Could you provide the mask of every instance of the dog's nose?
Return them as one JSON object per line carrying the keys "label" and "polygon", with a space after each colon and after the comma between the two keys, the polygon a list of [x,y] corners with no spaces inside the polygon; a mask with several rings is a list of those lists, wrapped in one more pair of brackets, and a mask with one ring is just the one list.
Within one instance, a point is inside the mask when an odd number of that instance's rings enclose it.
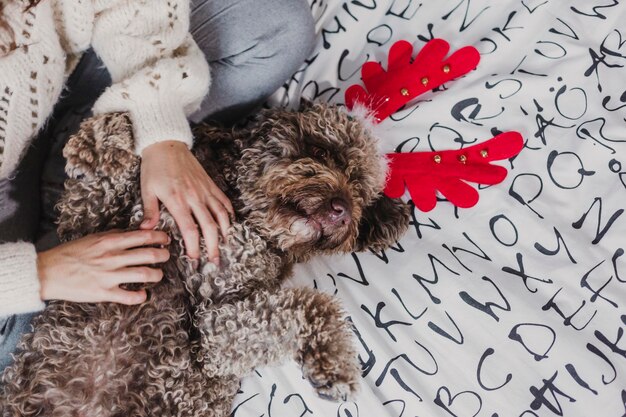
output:
{"label": "dog's nose", "polygon": [[349,205],[344,199],[340,198],[333,198],[330,202],[329,219],[334,223],[348,224],[350,221],[350,210]]}

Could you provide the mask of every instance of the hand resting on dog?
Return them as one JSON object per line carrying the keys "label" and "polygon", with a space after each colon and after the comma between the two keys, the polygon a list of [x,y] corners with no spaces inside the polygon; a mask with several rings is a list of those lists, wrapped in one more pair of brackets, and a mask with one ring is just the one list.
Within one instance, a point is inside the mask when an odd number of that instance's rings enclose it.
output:
{"label": "hand resting on dog", "polygon": [[163,274],[160,268],[143,266],[142,265],[163,263],[169,259],[169,252],[166,248],[144,247],[151,245],[169,245],[169,236],[161,231],[147,231],[127,232],[113,231],[102,232],[86,236],[80,239],[62,244],[38,255],[38,274],[40,281],[40,292],[42,300],[64,300],[76,302],[114,302],[128,305],[144,303],[147,296],[145,290],[129,291],[118,286],[123,283],[153,283],[162,280]]}

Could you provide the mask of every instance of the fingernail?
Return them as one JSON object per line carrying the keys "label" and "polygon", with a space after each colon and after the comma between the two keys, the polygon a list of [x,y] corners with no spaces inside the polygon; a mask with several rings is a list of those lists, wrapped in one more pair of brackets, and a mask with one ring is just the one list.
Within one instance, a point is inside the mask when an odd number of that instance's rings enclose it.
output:
{"label": "fingernail", "polygon": [[171,242],[171,238],[168,234],[167,239],[167,244],[169,245]]}
{"label": "fingernail", "polygon": [[220,261],[219,257],[216,257],[212,259],[212,263],[213,263],[217,266],[219,266],[220,262]]}

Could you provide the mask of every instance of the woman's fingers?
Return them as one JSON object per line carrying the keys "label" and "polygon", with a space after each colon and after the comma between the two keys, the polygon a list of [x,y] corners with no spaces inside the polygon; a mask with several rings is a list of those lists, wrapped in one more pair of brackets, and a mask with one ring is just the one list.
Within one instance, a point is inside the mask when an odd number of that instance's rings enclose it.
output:
{"label": "woman's fingers", "polygon": [[214,264],[219,265],[219,250],[218,246],[219,242],[218,233],[218,227],[206,206],[198,204],[199,205],[192,206],[194,216],[200,225],[207,249],[207,256]]}
{"label": "woman's fingers", "polygon": [[142,289],[135,291],[130,291],[117,287],[106,292],[104,296],[105,298],[103,301],[113,302],[126,305],[133,305],[140,304],[146,301],[147,297],[146,289]]}
{"label": "woman's fingers", "polygon": [[213,183],[211,188],[211,192],[212,196],[218,200],[230,215],[235,216],[234,209],[230,200],[219,187]]}
{"label": "woman's fingers", "polygon": [[228,210],[222,203],[222,202],[212,195],[207,197],[207,205],[212,215],[212,218],[216,220],[219,226],[222,235],[225,240],[230,226],[230,219]]}
{"label": "woman's fingers", "polygon": [[144,283],[146,284],[159,282],[163,277],[163,272],[161,269],[142,266],[143,267],[129,267],[116,270],[112,274],[112,278],[109,280],[107,285],[111,284],[113,288],[121,284],[138,283]]}
{"label": "woman's fingers", "polygon": [[200,258],[200,245],[198,228],[194,220],[189,207],[179,202],[172,203],[164,202],[165,206],[170,212],[179,228],[186,246],[188,256],[194,259]]}
{"label": "woman's fingers", "polygon": [[142,195],[144,214],[144,219],[141,224],[139,228],[147,230],[152,229],[157,225],[159,218],[159,201],[157,197],[154,193],[150,191],[144,190],[144,187],[142,187]]}
{"label": "woman's fingers", "polygon": [[169,244],[169,237],[165,232],[152,230],[138,230],[126,232],[103,234],[99,236],[100,242],[103,248],[107,251],[119,251],[143,246],[160,245],[165,245]]}
{"label": "woman's fingers", "polygon": [[108,278],[106,286],[112,284],[112,287],[104,292],[104,301],[114,302],[127,305],[139,304],[145,302],[147,298],[147,293],[145,289],[136,290],[136,291],[125,290],[119,287],[120,284],[140,283],[144,284],[157,283],[163,278],[163,273],[160,269],[145,267],[132,267],[128,268],[123,268],[118,270],[113,273],[112,278]]}
{"label": "woman's fingers", "polygon": [[37,269],[40,285],[40,294],[42,299],[47,300],[57,299],[75,302],[115,302],[125,304],[139,304],[146,300],[145,290],[135,291],[126,291],[118,287],[121,283],[157,283],[164,277],[161,269],[138,265],[156,263],[166,261],[169,255],[167,249],[157,248],[137,248],[146,245],[167,244],[169,239],[166,233],[154,231],[143,231],[121,232],[116,231],[95,234],[61,244],[49,250],[37,253]]}
{"label": "woman's fingers", "polygon": [[131,266],[135,266],[153,264],[159,264],[167,261],[170,255],[169,250],[162,248],[141,248],[139,249],[134,249],[123,251],[111,257],[110,262],[111,269],[117,269]]}

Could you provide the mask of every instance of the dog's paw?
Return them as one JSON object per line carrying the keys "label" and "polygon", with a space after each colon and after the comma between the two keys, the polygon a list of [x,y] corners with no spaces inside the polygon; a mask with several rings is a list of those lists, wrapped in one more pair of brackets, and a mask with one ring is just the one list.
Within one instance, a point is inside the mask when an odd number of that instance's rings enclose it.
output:
{"label": "dog's paw", "polygon": [[302,357],[302,369],[303,375],[311,384],[321,398],[334,401],[345,401],[354,397],[358,390],[361,371],[357,359],[357,355],[352,345],[349,335],[343,330],[338,337],[321,340],[318,336],[309,345]]}
{"label": "dog's paw", "polygon": [[309,381],[316,391],[319,397],[326,400],[335,401],[346,401],[352,398],[356,392],[359,384],[355,381],[350,382],[348,381],[339,381],[339,378],[333,382],[328,382],[324,383],[311,379]]}

